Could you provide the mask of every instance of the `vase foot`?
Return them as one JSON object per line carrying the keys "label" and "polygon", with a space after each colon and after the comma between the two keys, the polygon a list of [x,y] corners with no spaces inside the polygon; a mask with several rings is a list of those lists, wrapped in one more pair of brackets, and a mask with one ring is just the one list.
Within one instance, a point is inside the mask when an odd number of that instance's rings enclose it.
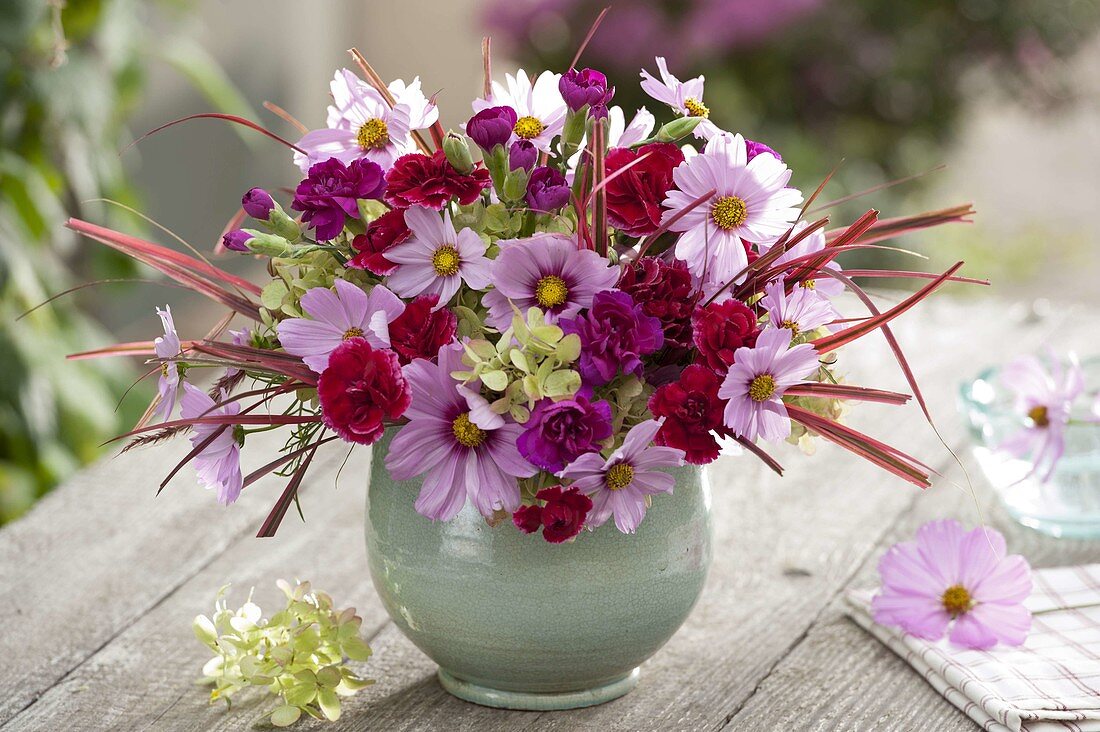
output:
{"label": "vase foot", "polygon": [[445,691],[463,700],[489,707],[530,711],[548,711],[572,709],[597,705],[619,698],[636,687],[640,671],[637,667],[625,676],[600,686],[571,692],[542,693],[501,690],[473,683],[459,678],[441,668],[437,671],[439,680]]}

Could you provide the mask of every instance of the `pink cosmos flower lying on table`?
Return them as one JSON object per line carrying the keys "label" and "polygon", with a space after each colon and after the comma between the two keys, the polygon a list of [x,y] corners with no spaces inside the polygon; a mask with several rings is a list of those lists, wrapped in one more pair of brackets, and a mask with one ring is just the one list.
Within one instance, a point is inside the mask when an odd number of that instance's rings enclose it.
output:
{"label": "pink cosmos flower lying on table", "polygon": [[1021,645],[1026,639],[1031,623],[1031,615],[1023,603],[1032,591],[1030,568],[1024,557],[1007,554],[1004,536],[992,529],[982,526],[967,532],[957,520],[940,520],[927,523],[918,530],[915,541],[897,543],[880,559],[879,566],[882,587],[871,603],[875,621],[884,625],[895,626],[919,638],[938,641],[946,632],[953,644],[976,649],[989,649],[999,642],[1011,645]]}

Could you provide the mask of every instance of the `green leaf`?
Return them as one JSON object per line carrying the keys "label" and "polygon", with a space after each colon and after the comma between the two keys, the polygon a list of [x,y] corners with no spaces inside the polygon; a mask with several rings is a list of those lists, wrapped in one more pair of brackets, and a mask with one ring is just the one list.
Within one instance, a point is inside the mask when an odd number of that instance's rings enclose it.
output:
{"label": "green leaf", "polygon": [[287,286],[282,280],[276,279],[268,283],[263,289],[261,293],[261,304],[265,307],[272,311],[277,311],[281,310],[284,299],[290,292]]}
{"label": "green leaf", "polygon": [[368,644],[360,636],[356,636],[345,641],[341,647],[344,654],[351,660],[361,662],[368,660],[372,653],[372,651]]}
{"label": "green leaf", "polygon": [[317,699],[319,705],[325,717],[331,721],[335,721],[339,719],[341,711],[341,706],[339,698],[334,689],[323,689],[318,692]]}
{"label": "green leaf", "polygon": [[295,706],[287,705],[278,707],[271,713],[270,720],[273,725],[279,727],[286,727],[291,725],[298,721],[301,716],[301,709]]}

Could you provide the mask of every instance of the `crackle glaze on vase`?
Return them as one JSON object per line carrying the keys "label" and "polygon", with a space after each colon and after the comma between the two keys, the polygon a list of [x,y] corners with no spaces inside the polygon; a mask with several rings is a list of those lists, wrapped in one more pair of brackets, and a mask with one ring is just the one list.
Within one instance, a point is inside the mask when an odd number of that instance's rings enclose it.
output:
{"label": "crackle glaze on vase", "polygon": [[450,693],[478,704],[514,709],[547,710],[587,706],[608,701],[628,692],[637,684],[639,665],[655,653],[683,623],[701,593],[711,556],[709,487],[704,472],[694,465],[671,470],[677,479],[673,495],[657,495],[635,536],[617,532],[612,521],[565,544],[549,544],[538,534],[526,535],[509,525],[490,527],[469,503],[452,522],[433,522],[415,512],[413,506],[421,481],[393,481],[385,469],[383,460],[395,430],[390,429],[374,447],[366,514],[367,551],[373,583],[391,617],[404,634],[440,666],[439,680]]}

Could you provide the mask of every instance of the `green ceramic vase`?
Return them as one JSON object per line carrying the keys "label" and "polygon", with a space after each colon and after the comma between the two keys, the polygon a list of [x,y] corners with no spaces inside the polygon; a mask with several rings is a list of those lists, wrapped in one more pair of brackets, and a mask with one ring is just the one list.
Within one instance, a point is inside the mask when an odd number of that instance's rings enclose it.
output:
{"label": "green ceramic vase", "polygon": [[710,495],[704,471],[694,465],[670,470],[677,477],[674,495],[657,495],[635,536],[619,533],[611,522],[566,544],[549,544],[538,534],[526,535],[507,524],[490,527],[470,504],[451,522],[434,522],[416,513],[413,506],[421,481],[393,481],[383,464],[394,431],[390,429],[374,447],[366,514],[366,539],[372,581],[391,618],[404,634],[438,665],[441,685],[457,697],[488,706],[532,710],[565,709],[603,703],[629,692],[637,683],[639,665],[660,649],[684,621],[700,595],[711,558]]}

